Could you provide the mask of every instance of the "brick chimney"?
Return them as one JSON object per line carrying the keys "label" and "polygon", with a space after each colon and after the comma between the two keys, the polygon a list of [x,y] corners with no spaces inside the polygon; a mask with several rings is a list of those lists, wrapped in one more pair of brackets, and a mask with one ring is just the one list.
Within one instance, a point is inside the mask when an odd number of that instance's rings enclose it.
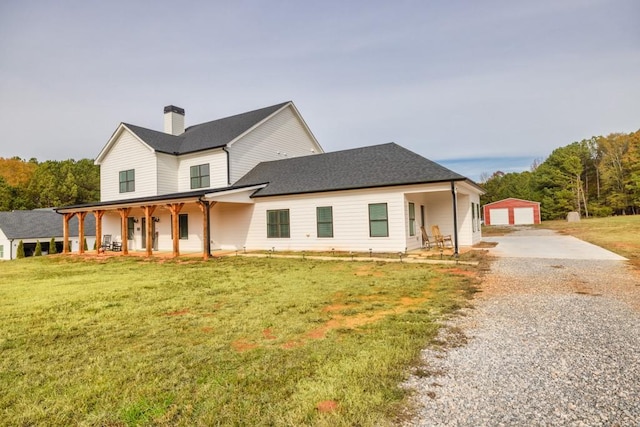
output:
{"label": "brick chimney", "polygon": [[164,107],[164,132],[176,136],[181,135],[185,130],[185,124],[184,120],[185,116],[185,109],[171,105]]}

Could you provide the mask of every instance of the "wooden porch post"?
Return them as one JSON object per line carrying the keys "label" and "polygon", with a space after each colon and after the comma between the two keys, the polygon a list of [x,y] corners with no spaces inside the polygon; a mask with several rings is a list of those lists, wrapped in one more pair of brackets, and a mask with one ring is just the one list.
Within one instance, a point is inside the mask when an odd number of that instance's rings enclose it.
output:
{"label": "wooden porch post", "polygon": [[97,210],[92,212],[95,218],[96,224],[96,253],[100,253],[100,252],[102,245],[102,218],[105,212],[104,210]]}
{"label": "wooden porch post", "polygon": [[65,254],[69,253],[69,244],[68,246],[69,238],[69,222],[71,218],[76,214],[74,213],[67,213],[63,214],[63,254]]}
{"label": "wooden porch post", "polygon": [[172,217],[172,228],[173,250],[173,257],[179,256],[179,224],[178,215],[185,203],[175,203],[167,205],[171,213]]}
{"label": "wooden porch post", "polygon": [[151,227],[152,221],[152,215],[156,208],[155,204],[152,206],[143,206],[145,217],[146,230],[145,231],[146,235],[145,240],[146,238],[146,256],[148,257],[152,256],[153,243],[152,226]]}
{"label": "wooden porch post", "polygon": [[218,202],[211,202],[203,200],[199,200],[197,203],[203,215],[203,259],[208,260],[211,255],[211,251],[210,218],[210,209]]}
{"label": "wooden porch post", "polygon": [[78,253],[80,254],[84,254],[84,221],[87,214],[87,212],[78,212],[77,215],[78,219],[79,237],[79,246]]}
{"label": "wooden porch post", "polygon": [[120,212],[121,220],[121,231],[122,247],[122,251],[123,255],[128,255],[128,246],[127,223],[127,218],[132,208],[121,208],[117,210]]}

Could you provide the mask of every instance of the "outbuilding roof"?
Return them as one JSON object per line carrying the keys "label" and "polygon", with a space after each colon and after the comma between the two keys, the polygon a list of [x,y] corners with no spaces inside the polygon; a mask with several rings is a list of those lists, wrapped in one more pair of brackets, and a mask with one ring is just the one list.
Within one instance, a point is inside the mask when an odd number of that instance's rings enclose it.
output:
{"label": "outbuilding roof", "polygon": [[122,123],[147,144],[158,152],[178,155],[210,149],[223,147],[271,115],[291,102],[290,101],[236,115],[188,127],[183,134],[176,136],[126,123]]}
{"label": "outbuilding roof", "polygon": [[465,177],[394,143],[379,145],[260,163],[233,185],[242,186],[269,183],[266,187],[257,191],[253,197],[258,197],[297,194],[401,185],[468,180]]}
{"label": "outbuilding roof", "polygon": [[[34,210],[18,210],[7,212],[0,212],[0,228],[8,239],[49,239],[53,237],[59,237],[63,236],[63,217],[52,209],[38,209]],[[85,226],[84,230],[86,236],[95,236],[95,218],[92,214],[85,217]],[[69,222],[69,230],[70,236],[78,236],[78,219],[75,215]]]}
{"label": "outbuilding roof", "polygon": [[487,203],[483,206],[488,206],[512,203],[519,203],[524,205],[529,204],[535,204],[540,205],[541,203],[536,201],[514,198],[510,197],[489,203]]}

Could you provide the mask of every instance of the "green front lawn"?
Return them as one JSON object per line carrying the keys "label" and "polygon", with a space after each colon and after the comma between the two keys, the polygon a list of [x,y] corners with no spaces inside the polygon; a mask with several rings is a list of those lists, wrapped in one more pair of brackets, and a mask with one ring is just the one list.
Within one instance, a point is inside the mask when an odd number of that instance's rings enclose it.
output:
{"label": "green front lawn", "polygon": [[57,255],[1,263],[0,273],[0,425],[383,425],[392,422],[406,399],[398,385],[417,361],[420,350],[434,338],[442,318],[466,303],[474,290],[475,272],[466,267],[387,263],[232,257],[207,261],[183,260],[173,261],[118,257],[104,259]]}

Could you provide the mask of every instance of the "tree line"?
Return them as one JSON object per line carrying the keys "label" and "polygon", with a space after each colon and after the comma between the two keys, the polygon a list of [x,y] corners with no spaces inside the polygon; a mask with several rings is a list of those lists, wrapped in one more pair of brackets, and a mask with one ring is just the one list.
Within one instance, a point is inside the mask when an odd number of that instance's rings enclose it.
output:
{"label": "tree line", "polygon": [[[569,211],[577,211],[583,216],[603,216],[627,214],[640,214],[640,130],[630,134],[618,133],[590,138],[556,149],[543,161],[535,161],[530,171],[518,173],[505,173],[498,171],[481,177],[480,182],[487,193],[481,197],[481,204],[488,203],[511,197],[541,202],[541,215],[544,220],[564,218]],[[0,211],[55,207],[95,202],[100,200],[100,168],[90,159],[39,162],[35,159],[26,160],[16,157],[6,159],[0,157]]]}
{"label": "tree line", "polygon": [[530,171],[518,173],[505,173],[498,171],[489,176],[481,176],[481,184],[487,192],[481,199],[482,205],[510,197],[541,202],[541,219],[546,220],[564,218],[569,211],[578,211],[583,217],[634,214],[640,214],[640,130],[629,134],[617,133],[585,139],[554,150],[545,161],[535,161]]}
{"label": "tree line", "polygon": [[5,211],[55,207],[87,203],[99,201],[100,197],[100,175],[99,168],[91,159],[54,161],[50,160],[39,162],[35,159],[26,160],[16,157],[6,159],[0,156],[0,211]]}

